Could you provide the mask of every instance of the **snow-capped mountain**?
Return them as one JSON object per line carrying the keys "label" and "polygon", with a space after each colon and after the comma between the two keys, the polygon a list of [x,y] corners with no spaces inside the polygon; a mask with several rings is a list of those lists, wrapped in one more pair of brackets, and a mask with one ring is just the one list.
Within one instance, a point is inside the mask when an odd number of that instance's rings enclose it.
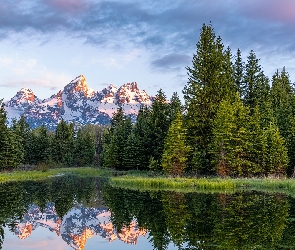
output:
{"label": "snow-capped mountain", "polygon": [[75,122],[83,125],[88,123],[97,124],[108,124],[113,114],[118,107],[122,107],[125,113],[133,117],[136,116],[141,105],[152,105],[153,97],[149,96],[145,91],[139,90],[137,82],[127,83],[118,88],[112,85],[109,86],[100,91],[95,91],[89,88],[85,77],[82,74],[73,80],[56,94],[42,101],[35,96],[32,90],[25,88],[21,89],[12,99],[5,103],[9,122],[14,118],[18,119],[23,114],[33,129],[44,124],[50,129],[54,129],[62,118],[68,122]]}
{"label": "snow-capped mountain", "polygon": [[16,225],[14,233],[19,239],[23,240],[31,236],[32,232],[40,227],[45,228],[56,234],[57,236],[61,236],[66,243],[74,249],[79,250],[84,249],[86,243],[89,238],[95,237],[99,237],[107,241],[112,242],[116,240],[123,241],[124,243],[136,245],[139,236],[146,236],[147,230],[139,228],[136,220],[133,220],[130,225],[123,226],[123,227],[119,232],[111,221],[111,212],[105,208],[92,208],[86,207],[80,204],[75,204],[75,206],[65,214],[63,218],[59,217],[56,211],[54,203],[48,202],[43,212],[39,207],[33,204],[31,204],[27,212],[23,216],[22,221]]}

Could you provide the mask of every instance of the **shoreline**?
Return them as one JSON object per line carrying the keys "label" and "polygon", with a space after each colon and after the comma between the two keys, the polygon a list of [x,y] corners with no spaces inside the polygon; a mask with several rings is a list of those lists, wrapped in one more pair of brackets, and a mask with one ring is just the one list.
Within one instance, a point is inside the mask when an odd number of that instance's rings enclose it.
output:
{"label": "shoreline", "polygon": [[295,179],[291,178],[278,179],[270,178],[234,178],[204,177],[197,178],[189,177],[176,177],[174,178],[162,176],[150,176],[151,174],[145,171],[118,171],[110,169],[102,169],[87,167],[81,168],[57,168],[45,170],[16,171],[8,172],[0,172],[0,183],[19,181],[36,181],[59,176],[72,174],[82,177],[105,177],[109,179],[111,185],[117,187],[144,190],[178,190],[216,192],[233,192],[239,190],[253,190],[271,192],[286,192],[290,194],[295,194]]}

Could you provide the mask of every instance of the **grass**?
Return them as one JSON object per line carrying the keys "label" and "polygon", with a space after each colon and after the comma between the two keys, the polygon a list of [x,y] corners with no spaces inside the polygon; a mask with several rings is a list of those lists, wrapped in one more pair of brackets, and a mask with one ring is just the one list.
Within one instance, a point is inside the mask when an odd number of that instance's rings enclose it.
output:
{"label": "grass", "polygon": [[253,190],[271,192],[281,192],[290,194],[295,195],[295,179],[280,179],[258,178],[253,179],[241,178],[240,179],[228,178],[223,179],[221,178],[175,178],[153,177],[145,177],[131,176],[127,175],[125,176],[115,177],[111,177],[110,180],[111,185],[118,187],[137,189],[146,190],[163,189],[168,190],[183,189],[187,189],[196,191],[225,192],[232,192],[238,190]]}
{"label": "grass", "polygon": [[0,183],[15,181],[34,180],[41,180],[52,177],[61,175],[72,174],[78,175],[82,177],[108,177],[112,186],[126,188],[145,190],[154,190],[158,189],[165,190],[180,190],[204,192],[233,192],[237,190],[255,190],[271,192],[282,192],[295,195],[295,179],[280,179],[258,178],[253,178],[249,179],[245,178],[236,179],[232,178],[187,178],[183,177],[179,178],[171,178],[163,176],[151,176],[152,172],[136,171],[118,171],[107,169],[102,169],[86,167],[82,168],[59,168],[42,170],[22,171],[0,172]]}
{"label": "grass", "polygon": [[40,170],[24,171],[0,172],[0,183],[15,181],[36,180],[44,180],[44,179],[62,175],[67,174],[74,174],[85,177],[94,176],[108,176],[110,175],[110,171],[102,169],[90,168],[87,167],[83,168],[59,168],[51,169],[44,171]]}

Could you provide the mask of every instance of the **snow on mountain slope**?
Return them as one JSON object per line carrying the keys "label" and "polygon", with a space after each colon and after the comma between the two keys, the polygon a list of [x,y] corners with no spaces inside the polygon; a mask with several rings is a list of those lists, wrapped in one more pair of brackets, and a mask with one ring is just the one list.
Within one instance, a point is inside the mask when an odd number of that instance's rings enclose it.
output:
{"label": "snow on mountain slope", "polygon": [[97,124],[108,124],[114,112],[116,112],[117,108],[122,107],[125,113],[133,117],[136,116],[141,105],[152,105],[153,97],[149,96],[145,91],[139,90],[137,82],[127,83],[118,88],[112,84],[100,91],[95,91],[88,86],[85,76],[81,75],[73,80],[57,93],[49,98],[42,101],[34,95],[32,90],[25,88],[21,89],[10,101],[6,102],[6,110],[10,122],[14,117],[18,119],[23,114],[27,121],[33,128],[38,127],[44,124],[50,129],[54,129],[62,118],[68,122],[75,122],[83,125],[88,123]]}

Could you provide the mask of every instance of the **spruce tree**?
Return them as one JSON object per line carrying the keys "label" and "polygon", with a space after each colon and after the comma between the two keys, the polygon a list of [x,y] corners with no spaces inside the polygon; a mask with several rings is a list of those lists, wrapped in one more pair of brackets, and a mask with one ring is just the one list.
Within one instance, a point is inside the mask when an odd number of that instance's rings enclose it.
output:
{"label": "spruce tree", "polygon": [[295,96],[293,87],[288,74],[284,67],[281,72],[277,71],[272,78],[272,85],[270,93],[271,97],[271,107],[273,110],[273,115],[276,123],[279,129],[280,133],[284,139],[288,150],[289,164],[287,171],[289,175],[293,173],[293,170],[295,166],[294,153],[293,140],[292,136],[293,132],[293,118],[295,114]]}
{"label": "spruce tree", "polygon": [[234,102],[229,99],[224,99],[220,104],[214,124],[213,133],[213,139],[210,145],[210,149],[212,153],[212,163],[215,167],[218,174],[222,176],[247,176],[250,171],[252,163],[250,157],[250,152],[252,145],[250,138],[250,132],[247,126],[250,117],[249,114],[249,109],[243,105],[237,92]]}
{"label": "spruce tree", "polygon": [[244,75],[245,65],[242,59],[242,56],[241,51],[239,48],[237,51],[236,58],[234,64],[234,79],[235,87],[240,94],[241,97],[245,96],[244,95]]}
{"label": "spruce tree", "polygon": [[268,128],[264,129],[262,136],[263,142],[263,146],[262,150],[263,160],[264,174],[267,175],[285,176],[288,163],[288,158],[287,149],[285,146],[285,142],[283,138],[280,134],[278,127],[274,124],[270,123]]}
{"label": "spruce tree", "polygon": [[212,157],[210,154],[208,145],[212,142],[212,132],[213,124],[220,101],[226,97],[234,96],[235,92],[233,72],[230,60],[230,50],[225,50],[220,37],[217,38],[211,24],[207,26],[204,24],[201,30],[200,38],[196,46],[197,50],[193,57],[192,67],[187,67],[189,77],[188,82],[183,91],[186,111],[185,124],[187,131],[187,139],[189,144],[192,148],[192,153],[190,163],[191,167],[199,173],[206,174],[213,172],[213,166],[211,165]]}
{"label": "spruce tree", "polygon": [[120,107],[114,115],[111,121],[111,127],[108,136],[109,143],[106,147],[104,155],[104,166],[107,167],[115,168],[119,170],[124,170],[125,166],[123,165],[124,161],[123,161],[126,148],[125,148],[128,137],[132,130],[132,123],[131,118],[126,116],[123,112]]}
{"label": "spruce tree", "polygon": [[62,119],[58,125],[55,132],[55,135],[53,143],[53,158],[57,163],[68,167],[73,165],[74,155],[73,156],[74,150],[74,136],[75,138],[74,126],[73,124],[69,124],[69,125]]}
{"label": "spruce tree", "polygon": [[77,134],[77,136],[75,140],[75,154],[74,152],[75,163],[80,167],[88,166],[92,164],[94,159],[95,151],[94,139],[93,138],[88,130],[83,130],[79,127]]}
{"label": "spruce tree", "polygon": [[179,112],[182,113],[183,113],[183,107],[181,103],[180,99],[177,93],[178,92],[173,92],[173,94],[170,100],[169,107],[169,113],[170,123],[175,119]]}
{"label": "spruce tree", "polygon": [[178,176],[182,174],[185,170],[187,161],[188,154],[190,149],[190,147],[186,145],[186,137],[185,130],[183,126],[183,118],[182,113],[178,112],[169,129],[165,141],[164,148],[162,156],[161,164],[164,171],[169,174],[174,176]]}
{"label": "spruce tree", "polygon": [[21,147],[21,140],[17,133],[14,133],[13,130],[9,129],[7,126],[7,118],[4,104],[3,100],[0,100],[0,169],[10,169],[15,168],[21,164],[23,160],[23,151]]}
{"label": "spruce tree", "polygon": [[244,79],[245,83],[244,94],[244,103],[249,106],[252,111],[256,108],[257,104],[263,113],[264,103],[266,103],[269,96],[270,87],[269,84],[269,79],[265,76],[260,64],[259,63],[259,59],[257,59],[255,52],[251,49],[245,68],[245,75]]}
{"label": "spruce tree", "polygon": [[133,132],[136,139],[135,139],[138,144],[137,152],[136,156],[139,157],[135,160],[139,162],[139,169],[141,170],[145,170],[147,169],[149,165],[150,153],[149,148],[148,131],[149,131],[148,127],[148,123],[149,117],[151,114],[150,108],[149,110],[147,106],[141,106],[138,113],[136,122],[134,126]]}
{"label": "spruce tree", "polygon": [[147,122],[146,138],[146,148],[149,159],[153,159],[156,163],[156,170],[161,170],[161,166],[160,163],[162,156],[164,144],[164,140],[170,125],[169,114],[169,105],[166,98],[164,92],[160,89],[157,94],[153,103],[151,107]]}

